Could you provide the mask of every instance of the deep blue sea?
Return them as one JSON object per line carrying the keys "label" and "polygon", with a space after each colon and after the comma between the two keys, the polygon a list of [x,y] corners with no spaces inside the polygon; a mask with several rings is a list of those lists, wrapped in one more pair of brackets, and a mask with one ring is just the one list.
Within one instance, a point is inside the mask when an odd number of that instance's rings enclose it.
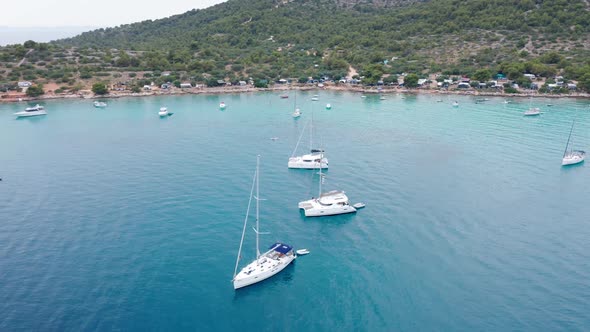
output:
{"label": "deep blue sea", "polygon": [[[478,105],[471,96],[442,97],[389,94],[386,100],[358,94],[321,91],[319,101],[311,102],[312,91],[296,96],[303,115],[298,121],[291,118],[294,98],[280,99],[278,93],[256,93],[111,99],[106,109],[95,109],[90,100],[44,101],[48,116],[16,120],[12,113],[26,108],[25,104],[0,104],[0,331],[521,331],[588,331],[590,324],[590,163],[564,168],[559,165],[574,118],[573,147],[590,151],[590,102],[572,99],[512,99],[512,104],[496,97]],[[231,281],[258,153],[261,157],[261,230],[271,233],[261,239],[265,247],[278,240],[312,251],[269,280],[235,292]],[[318,183],[315,171],[287,170],[287,160],[313,110],[315,139],[326,149],[330,164],[323,189],[345,189],[352,203],[365,202],[367,207],[356,214],[307,220],[297,209],[297,202],[317,195]],[[247,230],[242,266],[255,257],[254,232]],[[522,113],[531,106],[539,106],[544,113],[539,117],[524,117]],[[156,112],[164,105],[175,115],[160,120]],[[222,99],[228,105],[224,112],[217,107]],[[298,152],[309,149],[305,137]],[[455,98],[461,104],[456,109],[450,105]]]}

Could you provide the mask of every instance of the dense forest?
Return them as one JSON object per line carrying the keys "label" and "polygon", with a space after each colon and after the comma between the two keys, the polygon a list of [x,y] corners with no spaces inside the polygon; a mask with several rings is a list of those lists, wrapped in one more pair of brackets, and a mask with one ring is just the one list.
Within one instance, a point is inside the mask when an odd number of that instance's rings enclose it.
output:
{"label": "dense forest", "polygon": [[[561,74],[572,80],[587,82],[590,90],[590,4],[582,0],[366,0],[230,0],[207,9],[191,11],[164,19],[142,22],[88,32],[75,37],[54,42],[30,54],[37,57],[27,63],[51,62],[49,52],[61,54],[70,61],[70,66],[57,61],[51,69],[71,70],[71,78],[95,76],[99,73],[118,71],[172,71],[176,78],[193,80],[224,79],[232,81],[252,77],[258,79],[299,78],[328,76],[336,79],[346,76],[350,67],[354,67],[369,85],[389,74],[412,73],[422,76],[432,73],[451,75],[472,75],[477,72],[502,73],[513,79],[521,78],[524,72],[549,77]],[[21,45],[0,49],[0,62],[16,62],[29,49]],[[5,70],[0,79],[23,77],[22,70]],[[36,65],[27,68],[34,73],[48,69]]]}

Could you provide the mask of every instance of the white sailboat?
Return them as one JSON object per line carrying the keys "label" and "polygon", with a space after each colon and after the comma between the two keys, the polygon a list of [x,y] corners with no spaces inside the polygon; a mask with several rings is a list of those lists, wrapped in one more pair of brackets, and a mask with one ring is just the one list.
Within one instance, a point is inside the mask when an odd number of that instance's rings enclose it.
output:
{"label": "white sailboat", "polygon": [[529,103],[529,109],[524,112],[524,116],[536,116],[541,114],[541,112],[540,108],[531,106],[532,102],[532,98],[530,98]]}
{"label": "white sailboat", "polygon": [[562,166],[564,166],[578,164],[584,161],[585,157],[585,151],[579,150],[568,149],[572,140],[571,141],[572,133],[574,128],[575,120],[574,120],[572,124],[572,125],[566,146],[563,157],[562,158]]}
{"label": "white sailboat", "polygon": [[164,117],[168,116],[168,111],[166,107],[161,107],[158,113],[158,114],[160,117]]}
{"label": "white sailboat", "polygon": [[524,116],[534,116],[542,114],[540,108],[536,107],[531,107],[533,108],[530,108],[524,112]]}
{"label": "white sailboat", "polygon": [[299,202],[298,207],[304,210],[305,217],[316,217],[337,215],[342,214],[353,213],[357,211],[357,209],[349,204],[349,200],[344,191],[339,191],[335,190],[324,193],[322,193],[322,186],[324,179],[320,168],[319,173],[319,194],[318,198],[313,197],[309,200]]}
{"label": "white sailboat", "polygon": [[328,168],[328,159],[324,155],[324,149],[319,149],[313,148],[313,110],[312,113],[312,118],[309,123],[310,125],[310,153],[300,156],[294,156],[297,150],[306,128],[307,124],[304,127],[299,138],[291,157],[289,159],[288,164],[288,168],[301,169],[311,169]]}
{"label": "white sailboat", "polygon": [[[297,257],[293,250],[292,246],[283,243],[277,242],[270,246],[265,253],[261,254],[259,248],[259,237],[260,233],[259,222],[259,201],[261,200],[259,196],[259,172],[260,156],[257,156],[257,165],[249,201],[237,258],[234,272],[233,283],[234,289],[238,289],[264,280],[273,276],[281,271],[293,261]],[[256,186],[256,196],[253,197],[256,201],[256,226],[254,230],[256,234],[256,259],[244,267],[238,273],[238,268],[241,257],[243,243],[252,199],[254,190]]]}
{"label": "white sailboat", "polygon": [[295,109],[293,113],[292,114],[293,118],[299,118],[301,116],[301,112],[299,108],[298,108],[296,103],[297,97],[297,91],[295,91],[294,101],[294,105]]}

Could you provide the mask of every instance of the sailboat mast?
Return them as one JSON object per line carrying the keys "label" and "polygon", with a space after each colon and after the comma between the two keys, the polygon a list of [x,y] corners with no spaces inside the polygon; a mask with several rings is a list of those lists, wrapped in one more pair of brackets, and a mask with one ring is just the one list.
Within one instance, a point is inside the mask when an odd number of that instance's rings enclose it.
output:
{"label": "sailboat mast", "polygon": [[259,200],[260,202],[259,193],[259,182],[260,172],[259,168],[260,160],[260,155],[257,156],[256,185],[256,257],[258,262],[258,260],[260,255],[259,244]]}
{"label": "sailboat mast", "polygon": [[565,157],[567,153],[569,144],[570,142],[571,136],[574,128],[575,120],[573,120],[572,125],[566,146],[563,157]]}
{"label": "sailboat mast", "polygon": [[255,171],[255,173],[252,182],[251,190],[249,199],[248,206],[244,222],[243,229],[238,253],[234,272],[234,278],[235,278],[241,257],[241,253],[245,234],[251,206],[251,203],[252,199],[257,175]]}
{"label": "sailboat mast", "polygon": [[311,113],[310,130],[310,152],[313,148],[313,120],[314,116],[313,109],[313,104],[312,102],[311,109]]}
{"label": "sailboat mast", "polygon": [[[319,189],[318,200],[321,196],[322,192],[322,183],[323,181],[322,168],[320,164],[319,173]],[[321,161],[320,162],[321,164]]]}

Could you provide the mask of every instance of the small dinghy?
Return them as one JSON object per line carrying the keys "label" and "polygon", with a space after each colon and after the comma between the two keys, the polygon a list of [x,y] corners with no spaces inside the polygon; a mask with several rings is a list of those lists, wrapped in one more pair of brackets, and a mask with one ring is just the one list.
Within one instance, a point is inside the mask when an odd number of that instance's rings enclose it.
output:
{"label": "small dinghy", "polygon": [[353,207],[357,209],[360,209],[365,207],[365,204],[360,202],[353,205]]}
{"label": "small dinghy", "polygon": [[307,249],[300,249],[296,251],[297,255],[306,255],[310,253],[311,252]]}
{"label": "small dinghy", "polygon": [[331,104],[328,103],[326,106],[326,109],[329,110],[332,108]]}
{"label": "small dinghy", "polygon": [[271,137],[270,140],[275,141],[279,139],[278,137]]}

